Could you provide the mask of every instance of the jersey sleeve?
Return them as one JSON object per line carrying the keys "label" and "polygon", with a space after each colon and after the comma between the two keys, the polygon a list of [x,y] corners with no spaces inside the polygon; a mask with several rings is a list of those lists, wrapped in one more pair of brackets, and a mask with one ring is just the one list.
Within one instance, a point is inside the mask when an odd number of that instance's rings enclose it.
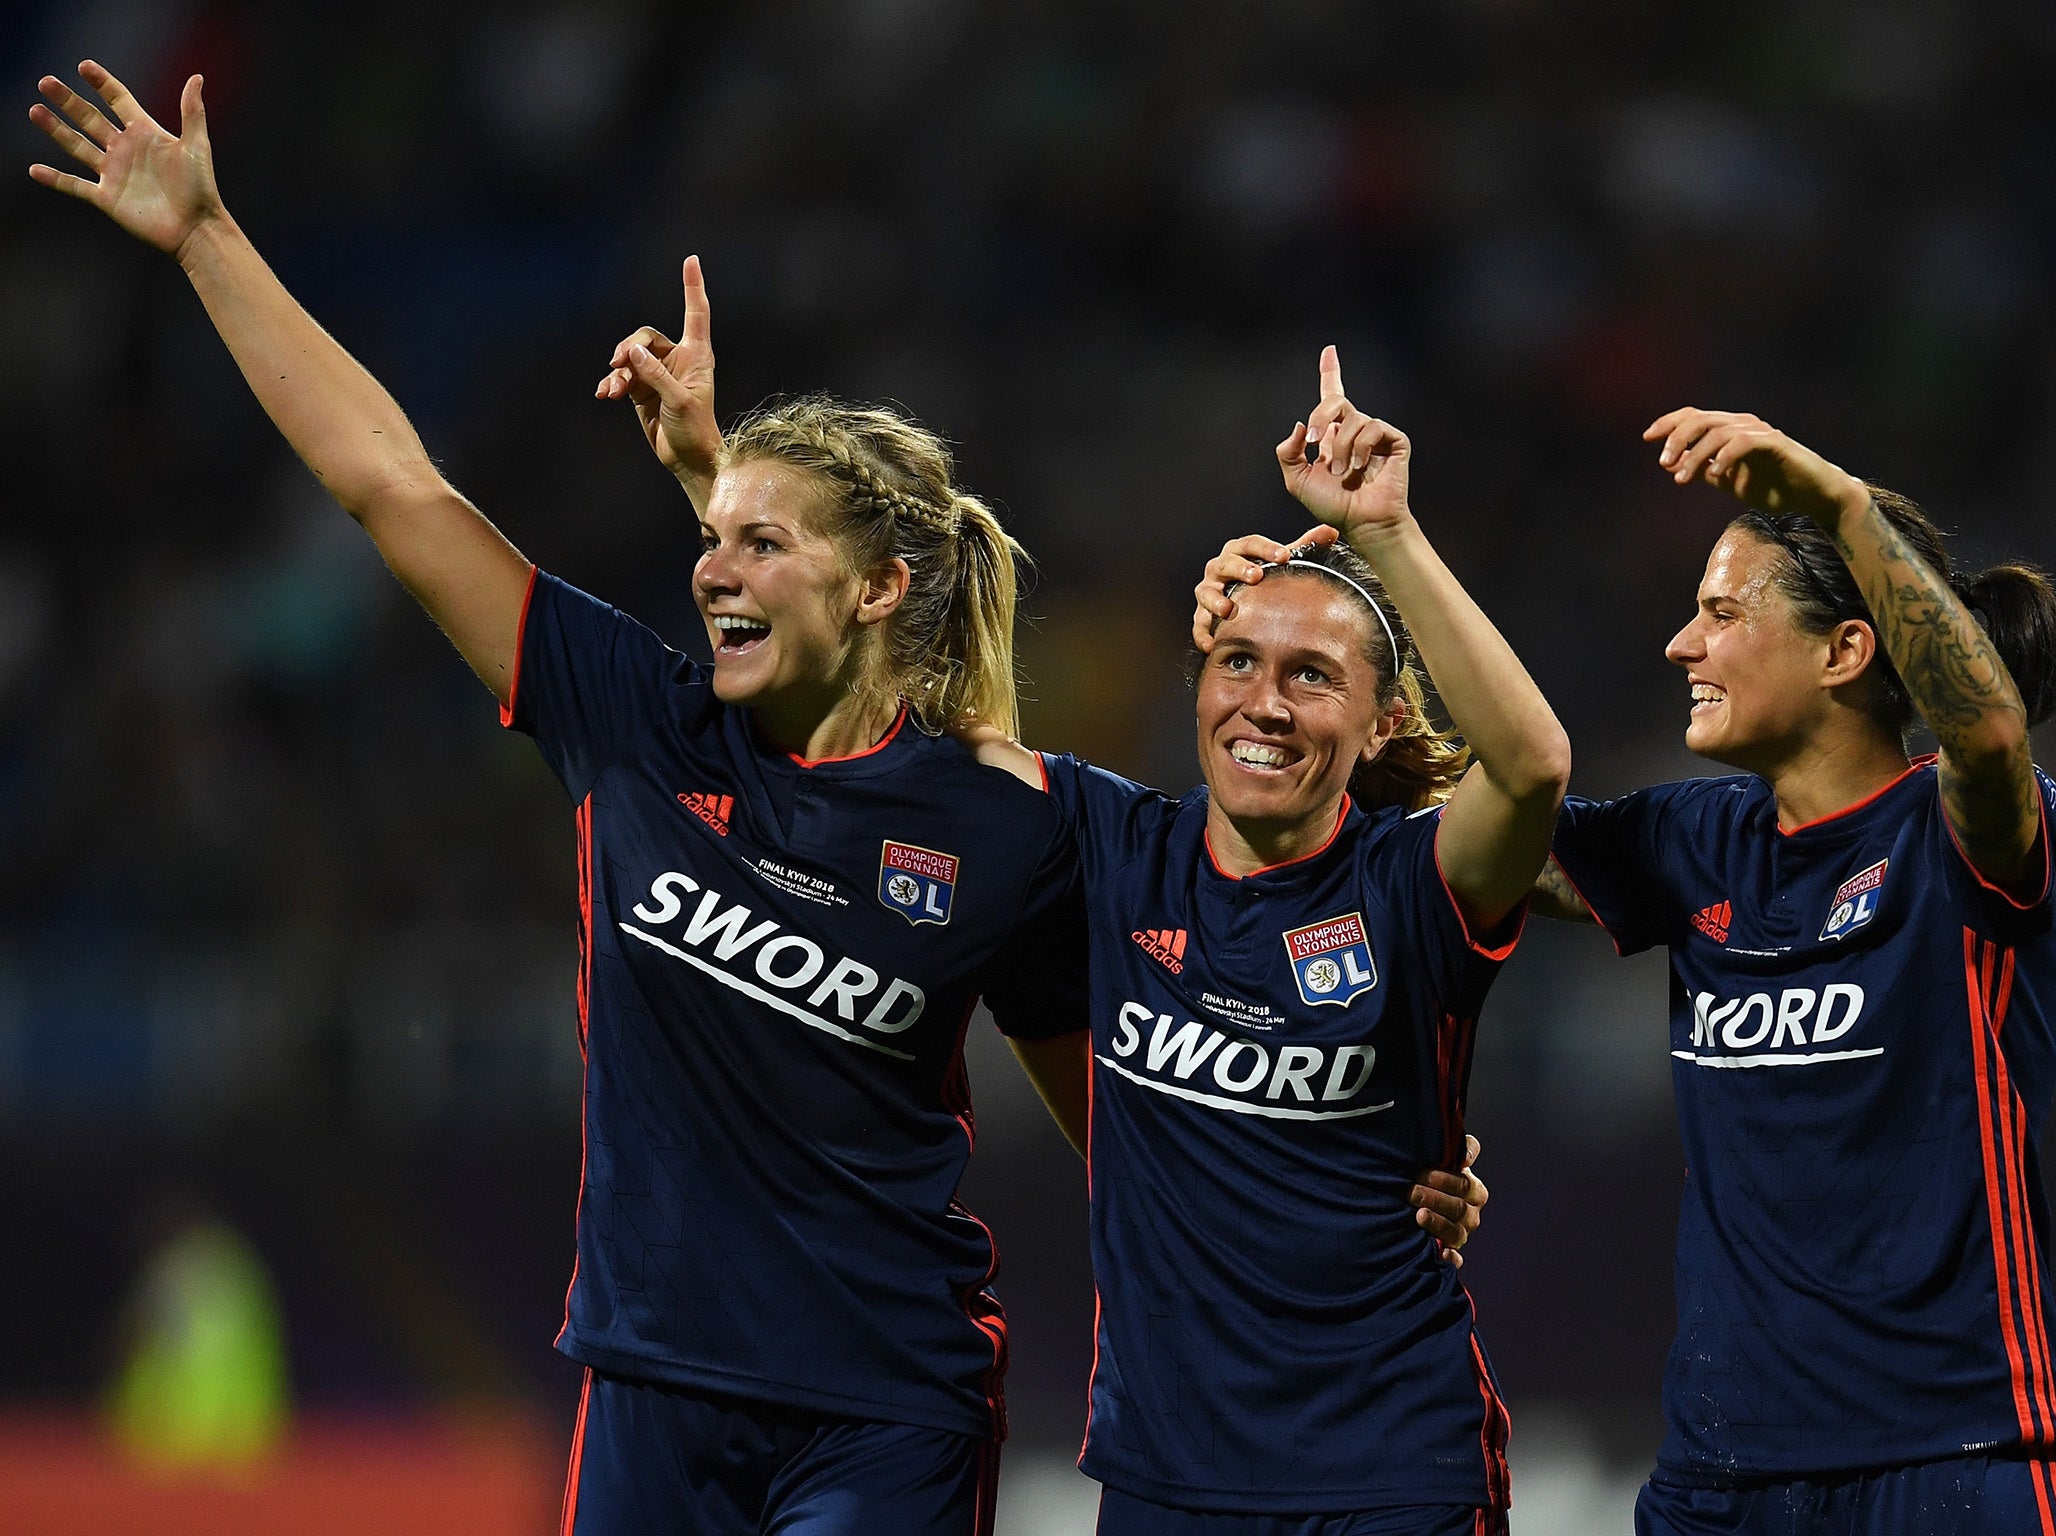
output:
{"label": "jersey sleeve", "polygon": [[1001,1033],[1013,1038],[1042,1041],[1089,1027],[1087,976],[1087,917],[1076,843],[1068,824],[1060,822],[1030,881],[1018,921],[988,971],[981,994]]}
{"label": "jersey sleeve", "polygon": [[618,610],[538,569],[533,573],[520,625],[516,669],[500,723],[530,736],[574,800],[583,800],[604,767],[633,753],[675,715],[681,689],[688,700],[706,697],[704,669],[665,645],[657,635]]}
{"label": "jersey sleeve", "polygon": [[2052,881],[2050,835],[2052,815],[2056,815],[2056,786],[2038,766],[2034,771],[2042,821],[2032,859],[2037,878],[2033,890],[2014,894],[1986,880],[1968,861],[1942,807],[1938,779],[1934,816],[1945,846],[1937,851],[1958,905],[1973,927],[2002,943],[2012,944],[2048,931],[2052,921]]}
{"label": "jersey sleeve", "polygon": [[1439,807],[1403,816],[1384,837],[1366,844],[1367,867],[1373,880],[1385,878],[1384,871],[1396,871],[1396,880],[1383,896],[1405,914],[1407,930],[1430,962],[1430,970],[1446,1005],[1466,1013],[1465,995],[1481,978],[1486,980],[1515,949],[1527,915],[1525,900],[1491,929],[1473,933],[1441,871],[1437,845],[1441,821]]}
{"label": "jersey sleeve", "polygon": [[1048,791],[1062,819],[1072,831],[1084,877],[1092,879],[1121,864],[1140,847],[1142,834],[1153,809],[1175,804],[1162,793],[1095,766],[1070,754],[1039,754]]}
{"label": "jersey sleeve", "polygon": [[1667,849],[1671,840],[1687,835],[1680,812],[1682,795],[1691,787],[1689,782],[1644,789],[1606,802],[1566,797],[1551,848],[1554,858],[1622,956],[1671,942],[1681,923]]}
{"label": "jersey sleeve", "polygon": [[1020,922],[993,966],[983,996],[1002,1032],[1014,1038],[1047,1039],[1088,1027],[1088,917],[1084,884],[1110,865],[1108,833],[1118,846],[1121,829],[1130,825],[1140,805],[1164,799],[1160,794],[1064,754],[1037,754],[1058,829],[1035,874]]}

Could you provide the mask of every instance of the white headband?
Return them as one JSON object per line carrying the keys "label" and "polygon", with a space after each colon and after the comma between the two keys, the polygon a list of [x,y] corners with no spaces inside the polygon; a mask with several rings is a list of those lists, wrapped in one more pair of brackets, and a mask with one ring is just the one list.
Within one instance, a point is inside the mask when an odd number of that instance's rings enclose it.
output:
{"label": "white headband", "polygon": [[1404,665],[1405,661],[1393,627],[1379,603],[1363,585],[1345,573],[1330,566],[1302,558],[1306,545],[1288,552],[1287,560],[1274,562],[1259,562],[1260,569],[1273,569],[1289,566],[1296,569],[1308,569],[1318,571],[1346,584],[1361,595],[1376,617],[1388,641],[1391,651],[1395,673]]}

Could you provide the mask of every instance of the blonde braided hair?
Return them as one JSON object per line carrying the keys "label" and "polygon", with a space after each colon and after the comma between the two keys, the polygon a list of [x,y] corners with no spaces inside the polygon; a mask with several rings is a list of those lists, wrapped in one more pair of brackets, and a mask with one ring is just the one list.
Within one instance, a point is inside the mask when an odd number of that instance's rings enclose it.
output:
{"label": "blonde braided hair", "polygon": [[911,571],[907,594],[887,622],[856,687],[872,702],[904,700],[920,725],[931,732],[976,719],[1015,735],[1018,729],[1013,624],[1017,595],[1016,562],[1027,563],[1026,553],[983,502],[954,488],[951,452],[937,435],[889,409],[857,406],[818,395],[764,405],[742,420],[725,438],[719,469],[746,462],[775,462],[800,471],[820,488],[825,506],[822,528],[836,543],[848,569],[858,573],[897,556]]}

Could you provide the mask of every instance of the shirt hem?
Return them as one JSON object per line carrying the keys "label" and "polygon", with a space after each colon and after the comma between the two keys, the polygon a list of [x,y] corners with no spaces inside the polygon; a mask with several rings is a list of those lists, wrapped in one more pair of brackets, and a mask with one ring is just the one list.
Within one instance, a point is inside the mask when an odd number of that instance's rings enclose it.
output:
{"label": "shirt hem", "polygon": [[564,1336],[555,1343],[557,1351],[575,1362],[612,1375],[847,1418],[912,1426],[987,1440],[999,1439],[992,1413],[928,1411],[901,1403],[890,1403],[722,1369],[614,1351]]}
{"label": "shirt hem", "polygon": [[1940,1448],[1929,1447],[1898,1454],[1887,1452],[1845,1462],[1788,1467],[1715,1467],[1669,1463],[1659,1460],[1651,1472],[1651,1480],[1685,1488],[1722,1489],[1756,1488],[1800,1481],[1829,1482],[1956,1460],[2029,1461],[2056,1462],[2056,1448],[2030,1446],[2017,1439],[1971,1446],[1955,1444]]}
{"label": "shirt hem", "polygon": [[1285,1516],[1345,1514],[1359,1510],[1418,1505],[1445,1505],[1482,1509],[1507,1509],[1510,1503],[1493,1505],[1482,1479],[1440,1483],[1418,1476],[1401,1485],[1367,1485],[1312,1491],[1299,1487],[1283,1490],[1222,1489],[1199,1486],[1189,1481],[1163,1482],[1146,1475],[1104,1467],[1089,1449],[1080,1461],[1080,1469],[1091,1478],[1122,1493],[1177,1510]]}

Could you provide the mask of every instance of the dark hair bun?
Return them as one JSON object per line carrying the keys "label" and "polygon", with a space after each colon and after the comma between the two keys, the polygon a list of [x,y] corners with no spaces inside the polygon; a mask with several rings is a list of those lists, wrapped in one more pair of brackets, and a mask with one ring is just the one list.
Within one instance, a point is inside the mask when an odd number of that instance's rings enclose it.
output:
{"label": "dark hair bun", "polygon": [[1962,583],[1958,592],[1978,612],[1988,637],[2007,667],[2021,695],[2029,723],[2038,724],[2056,708],[2056,589],[2048,575],[2030,564],[2012,563],[1995,566]]}

